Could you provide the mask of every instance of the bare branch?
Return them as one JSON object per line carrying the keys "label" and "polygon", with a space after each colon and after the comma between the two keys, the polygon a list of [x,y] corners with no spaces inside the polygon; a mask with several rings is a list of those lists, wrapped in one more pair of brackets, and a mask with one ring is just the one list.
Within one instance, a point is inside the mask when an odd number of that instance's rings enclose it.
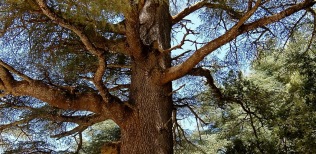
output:
{"label": "bare branch", "polygon": [[284,42],[284,44],[282,48],[286,48],[285,47],[290,39],[293,35],[296,29],[294,28],[297,28],[298,25],[306,15],[307,13],[306,11],[293,25],[292,27],[286,27],[286,30],[287,28],[289,32],[288,36]]}
{"label": "bare branch", "polygon": [[183,85],[169,93],[168,96],[170,96],[175,93],[181,89],[185,86],[185,84]]}
{"label": "bare branch", "polygon": [[195,34],[195,32],[187,27],[187,25],[185,24],[180,23],[180,25],[183,26],[181,27],[185,29],[186,33],[184,34],[182,39],[179,44],[175,46],[165,50],[163,52],[167,53],[172,51],[173,50],[177,49],[181,49],[183,45],[184,45],[186,41],[190,41],[185,39],[189,36],[187,35],[194,34]]}
{"label": "bare branch", "polygon": [[227,5],[223,4],[218,4],[210,3],[205,0],[202,0],[198,2],[191,6],[186,8],[182,11],[176,15],[172,17],[172,23],[175,24],[182,20],[187,16],[195,11],[200,9],[204,7],[211,8],[217,9],[216,8],[220,9],[225,10],[230,17],[238,20],[243,16],[241,12],[238,12],[236,11],[232,8]]}
{"label": "bare branch", "polygon": [[78,133],[79,137],[79,144],[77,140],[78,139],[75,139],[78,145],[77,149],[75,153],[79,153],[79,152],[82,148],[82,142],[83,144],[82,139],[82,132],[80,132]]}
{"label": "bare branch", "polygon": [[87,125],[80,125],[78,126],[73,129],[69,131],[68,131],[58,134],[53,135],[50,137],[55,138],[61,138],[67,136],[69,136],[75,134],[79,132],[83,132],[85,130],[90,126]]}
{"label": "bare branch", "polygon": [[[64,132],[57,135],[53,135],[54,137],[59,138],[71,135],[77,133],[79,133],[83,131],[90,126],[91,126],[96,123],[98,123],[104,121],[108,119],[109,118],[104,116],[98,115],[78,116],[67,116],[61,115],[56,112],[50,112],[50,114],[44,114],[46,113],[39,114],[35,114],[39,112],[34,112],[36,113],[32,116],[35,118],[38,118],[51,121],[60,122],[69,122],[78,124],[78,126],[74,129],[70,131]],[[38,109],[36,110],[41,110],[39,109]]]}
{"label": "bare branch", "polygon": [[177,56],[172,58],[172,60],[175,60],[179,58],[192,51],[193,50],[190,50],[186,51],[178,55]]}
{"label": "bare branch", "polygon": [[[58,109],[51,107],[50,106],[47,110],[47,107],[37,108],[33,108],[26,106],[17,106],[13,104],[6,104],[1,107],[5,108],[8,107],[12,108],[25,110],[26,109],[32,111],[32,114],[25,117],[21,120],[12,122],[10,124],[4,125],[0,125],[0,131],[2,131],[6,129],[10,129],[14,127],[19,127],[19,125],[23,125],[23,126],[29,122],[36,119],[41,120],[46,120],[56,122],[66,122],[75,123],[79,125],[76,129],[73,130],[68,132],[64,132],[54,136],[58,137],[62,137],[73,134],[74,133],[79,133],[81,132],[88,127],[96,123],[101,122],[108,119],[109,118],[101,115],[94,114],[94,115],[71,116],[60,115],[62,114],[60,113]],[[43,112],[43,110],[47,111],[48,112]]]}
{"label": "bare branch", "polygon": [[[186,136],[185,134],[185,130],[183,130],[183,129],[177,121],[178,120],[173,120],[173,129],[174,139],[178,138],[176,137],[178,136],[180,138],[185,140],[186,143],[187,141],[187,143],[195,148],[204,154],[206,154],[206,152],[204,151],[195,144],[190,141]],[[177,143],[176,141],[173,142]],[[181,141],[182,140],[178,141],[181,142]],[[174,112],[176,112],[175,110]],[[178,132],[178,135],[177,134]]]}
{"label": "bare branch", "polygon": [[208,125],[210,123],[205,122],[194,110],[190,105],[185,106],[190,109],[188,110],[192,111],[191,112],[195,117],[196,118],[200,121],[205,125]]}
{"label": "bare branch", "polygon": [[200,1],[193,5],[189,7],[188,7],[176,15],[172,17],[172,22],[173,24],[177,23],[183,19],[185,17],[195,11],[205,6],[206,3],[207,5],[207,1],[203,0]]}
{"label": "bare branch", "polygon": [[255,127],[254,120],[252,116],[252,114],[249,114],[250,119],[250,123],[254,134],[256,138],[256,145],[258,149],[259,149],[261,153],[264,153],[264,150],[261,148],[260,143],[260,142],[257,130]]}

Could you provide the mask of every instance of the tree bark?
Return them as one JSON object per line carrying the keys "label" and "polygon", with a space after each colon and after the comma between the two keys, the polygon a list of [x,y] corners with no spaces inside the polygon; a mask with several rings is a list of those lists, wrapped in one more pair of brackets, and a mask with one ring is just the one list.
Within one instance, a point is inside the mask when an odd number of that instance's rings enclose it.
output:
{"label": "tree bark", "polygon": [[157,80],[160,75],[160,70],[159,60],[161,57],[156,55],[156,53],[151,53],[148,59],[143,61],[134,61],[132,67],[133,70],[132,75],[132,79],[130,93],[130,103],[135,106],[133,114],[128,119],[125,124],[121,128],[122,132],[121,145],[121,154],[140,153],[144,153],[156,154],[154,153],[164,154],[173,153],[172,125],[171,116],[173,107],[171,97],[171,82],[164,85],[159,85]]}
{"label": "tree bark", "polygon": [[172,119],[171,121],[173,107],[171,94],[172,92],[172,88],[171,81],[161,85],[161,78],[165,69],[169,68],[171,65],[171,61],[170,54],[162,52],[164,50],[170,48],[171,18],[168,4],[162,1],[150,0],[146,0],[139,14],[139,26],[139,37],[141,44],[141,52],[133,51],[131,53],[138,53],[142,54],[133,56],[130,92],[130,105],[133,106],[133,111],[124,124],[120,126],[121,128],[121,146],[120,153],[125,154],[173,154]]}

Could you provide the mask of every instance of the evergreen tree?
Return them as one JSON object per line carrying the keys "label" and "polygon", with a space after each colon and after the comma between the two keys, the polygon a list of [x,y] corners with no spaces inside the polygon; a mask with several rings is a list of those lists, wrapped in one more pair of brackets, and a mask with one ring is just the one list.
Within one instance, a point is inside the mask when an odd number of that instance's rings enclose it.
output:
{"label": "evergreen tree", "polygon": [[[234,66],[254,57],[258,47],[265,47],[264,40],[272,35],[283,38],[290,35],[294,29],[304,24],[311,24],[316,13],[312,10],[315,0],[289,1],[267,0],[203,0],[199,1],[155,0],[62,0],[1,0],[0,5],[0,31],[1,55],[0,67],[1,111],[1,123],[0,127],[2,143],[6,145],[22,141],[38,143],[57,143],[51,137],[64,139],[64,143],[76,141],[78,146],[61,149],[70,151],[79,152],[85,137],[82,132],[94,124],[111,119],[120,127],[121,139],[120,153],[172,153],[186,134],[177,120],[188,115],[188,111],[206,125],[210,124],[201,119],[205,114],[199,115],[194,111],[201,106],[194,99],[194,94],[201,92],[197,84],[204,80],[210,87],[218,99],[222,98],[212,76],[211,70],[223,68],[214,56],[210,61],[208,56],[221,47],[226,48],[225,44],[229,44],[225,66]],[[203,34],[208,41],[202,43],[192,37],[200,35],[190,28],[190,20],[185,17],[196,14],[202,19],[198,29],[207,33]],[[193,76],[200,76],[207,80],[196,77],[191,85],[177,86],[183,80],[187,81]],[[41,144],[34,144],[58,151],[61,147],[57,145]],[[172,46],[173,36],[182,34],[183,38]],[[191,42],[195,48],[189,51],[183,48]],[[191,86],[195,86],[196,93],[192,91]],[[307,30],[314,29],[306,26]],[[172,90],[173,80],[175,84]]]}
{"label": "evergreen tree", "polygon": [[[216,142],[225,143],[218,149],[225,153],[315,153],[316,149],[315,128],[315,95],[316,97],[315,89],[316,85],[315,80],[316,75],[315,48],[313,43],[311,49],[307,48],[310,44],[303,39],[305,34],[300,34],[301,36],[290,42],[283,51],[277,47],[276,49],[268,51],[258,59],[253,62],[253,66],[249,75],[236,74],[232,73],[228,76],[222,89],[224,104],[221,110],[217,110],[213,117],[208,121],[214,121],[215,125],[209,130],[220,130],[218,131],[213,131],[206,133],[212,136],[218,136],[208,141],[212,143]],[[211,98],[206,97],[204,93],[202,98],[206,100]]]}

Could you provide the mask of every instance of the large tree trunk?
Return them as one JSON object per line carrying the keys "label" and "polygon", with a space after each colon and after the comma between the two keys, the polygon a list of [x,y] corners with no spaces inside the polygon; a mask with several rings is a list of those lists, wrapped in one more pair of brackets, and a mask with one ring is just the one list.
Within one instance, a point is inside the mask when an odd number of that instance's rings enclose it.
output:
{"label": "large tree trunk", "polygon": [[151,52],[146,59],[134,61],[132,67],[132,75],[130,95],[131,95],[130,103],[135,107],[132,116],[127,121],[122,128],[121,149],[121,154],[153,154],[157,153],[162,154],[168,154],[173,153],[172,124],[171,116],[173,107],[171,97],[172,90],[171,87],[171,83],[160,85],[158,81],[161,71],[161,61],[166,61],[170,62],[167,55]]}
{"label": "large tree trunk", "polygon": [[169,4],[163,1],[150,0],[146,0],[144,5],[139,15],[139,36],[142,44],[140,55],[133,57],[130,93],[130,105],[133,106],[133,111],[126,121],[121,127],[121,154],[172,154],[173,152],[172,119],[171,121],[173,107],[172,100],[172,87],[171,82],[166,84],[161,84],[162,72],[171,65],[170,54],[168,53],[164,53],[163,50],[170,48],[171,17],[169,13]]}

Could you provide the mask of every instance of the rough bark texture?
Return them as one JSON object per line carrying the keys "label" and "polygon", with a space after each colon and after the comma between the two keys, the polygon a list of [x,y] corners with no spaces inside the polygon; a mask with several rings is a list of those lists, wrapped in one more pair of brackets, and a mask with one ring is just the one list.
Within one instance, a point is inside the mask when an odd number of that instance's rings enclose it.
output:
{"label": "rough bark texture", "polygon": [[134,58],[132,65],[132,74],[130,92],[130,104],[134,107],[134,111],[123,126],[121,126],[122,131],[121,146],[121,153],[124,154],[137,153],[141,154],[145,153],[156,154],[154,153],[164,154],[173,153],[172,124],[171,116],[173,107],[171,95],[172,91],[171,82],[161,85],[160,82],[164,69],[169,68],[171,62],[169,53],[164,53],[160,51],[171,47],[170,45],[171,17],[168,12],[168,5],[161,1],[147,0],[144,5],[139,17],[140,23],[140,38],[143,45],[141,53],[143,58]]}
{"label": "rough bark texture", "polygon": [[172,105],[170,93],[171,93],[171,83],[163,85],[158,85],[156,79],[160,74],[159,61],[155,53],[151,53],[148,59],[143,61],[134,61],[133,66],[132,81],[130,93],[131,93],[131,102],[135,107],[133,114],[126,122],[122,128],[122,134],[121,143],[122,141],[121,153],[125,154],[134,153],[173,153],[172,127],[171,117],[172,111]]}

